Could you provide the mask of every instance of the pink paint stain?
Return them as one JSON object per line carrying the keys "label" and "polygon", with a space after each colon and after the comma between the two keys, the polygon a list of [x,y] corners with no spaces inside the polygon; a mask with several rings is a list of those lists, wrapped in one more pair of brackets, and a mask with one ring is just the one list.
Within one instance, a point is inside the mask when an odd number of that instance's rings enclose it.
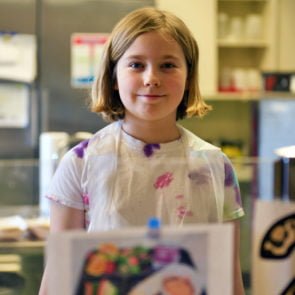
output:
{"label": "pink paint stain", "polygon": [[82,197],[83,203],[85,205],[89,205],[89,196],[86,194],[85,193]]}
{"label": "pink paint stain", "polygon": [[169,172],[168,172],[164,174],[160,176],[159,176],[154,184],[154,186],[156,189],[163,188],[169,186],[169,185],[173,179],[173,174]]}
{"label": "pink paint stain", "polygon": [[176,213],[178,218],[184,218],[186,216],[193,216],[193,212],[191,210],[187,210],[185,206],[182,205],[180,206],[176,209]]}

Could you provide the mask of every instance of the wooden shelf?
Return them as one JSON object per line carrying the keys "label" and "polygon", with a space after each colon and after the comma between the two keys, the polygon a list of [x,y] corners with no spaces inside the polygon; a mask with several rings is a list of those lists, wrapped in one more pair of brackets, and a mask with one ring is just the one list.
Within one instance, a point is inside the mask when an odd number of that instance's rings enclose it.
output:
{"label": "wooden shelf", "polygon": [[220,39],[216,41],[218,42],[217,43],[220,48],[263,48],[261,49],[267,48],[268,44],[268,42],[264,40],[234,40]]}
{"label": "wooden shelf", "polygon": [[218,1],[226,3],[227,2],[243,3],[243,2],[247,3],[248,2],[252,2],[254,1],[260,3],[264,3],[270,1],[268,0],[218,0]]}
{"label": "wooden shelf", "polygon": [[[277,8],[277,0],[217,0],[217,17],[221,16],[225,16],[225,18],[218,19],[216,29],[218,38],[215,41],[217,57],[215,82],[216,86],[216,91],[223,89],[229,84],[232,89],[242,89],[246,88],[250,91],[235,93],[217,93],[217,95],[210,95],[208,99],[235,100],[258,100],[271,97],[286,98],[293,98],[294,95],[277,93],[272,94],[261,92],[254,92],[250,89],[259,89],[260,81],[258,81],[259,72],[276,69],[276,55],[275,30],[277,22],[276,14]],[[248,22],[250,16],[256,16],[257,26],[257,35],[253,34],[247,34]],[[251,79],[245,78],[249,69],[258,77]],[[235,75],[236,70],[244,71],[245,75]],[[218,26],[220,20],[222,24],[223,19],[225,30],[219,29],[223,26]],[[235,31],[234,21],[237,21],[237,26],[239,34]]]}
{"label": "wooden shelf", "polygon": [[244,92],[218,92],[214,94],[207,95],[205,96],[205,100],[218,100],[229,101],[234,100],[255,101],[269,99],[288,99],[292,100],[295,99],[295,93],[285,92],[270,92],[266,91],[252,92],[246,91]]}

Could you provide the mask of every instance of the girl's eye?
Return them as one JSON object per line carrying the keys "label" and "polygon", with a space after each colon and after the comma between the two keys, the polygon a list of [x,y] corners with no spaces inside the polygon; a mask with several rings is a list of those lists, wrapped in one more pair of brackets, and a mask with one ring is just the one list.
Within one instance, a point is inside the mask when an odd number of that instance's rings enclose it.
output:
{"label": "girl's eye", "polygon": [[172,63],[168,62],[167,62],[165,63],[161,66],[161,67],[165,69],[171,69],[176,67],[176,65]]}
{"label": "girl's eye", "polygon": [[139,69],[144,67],[144,65],[142,63],[138,62],[133,62],[129,64],[129,67],[135,69]]}

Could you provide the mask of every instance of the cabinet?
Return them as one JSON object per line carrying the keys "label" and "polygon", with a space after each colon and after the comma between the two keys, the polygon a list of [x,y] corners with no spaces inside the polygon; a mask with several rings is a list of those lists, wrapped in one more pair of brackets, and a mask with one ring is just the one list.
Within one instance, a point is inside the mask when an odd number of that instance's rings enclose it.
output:
{"label": "cabinet", "polygon": [[279,9],[278,16],[280,20],[280,23],[278,27],[278,35],[279,37],[278,42],[279,50],[278,54],[279,58],[279,71],[295,72],[295,58],[294,54],[295,50],[295,33],[294,35],[295,19],[294,17],[295,13],[295,0],[280,0],[280,5]]}
{"label": "cabinet", "polygon": [[[199,77],[201,92],[205,99],[220,99],[224,100],[233,99],[259,99],[262,93],[250,91],[232,91],[218,92],[221,80],[221,73],[225,68],[225,75],[230,71],[227,70],[237,69],[236,74],[239,81],[239,76],[243,76],[243,70],[248,71],[250,79],[254,85],[257,72],[266,71],[274,71],[279,69],[280,56],[279,53],[281,46],[279,41],[282,29],[280,25],[283,19],[281,10],[282,1],[284,1],[287,10],[293,0],[206,0],[206,6],[203,0],[186,0],[182,1],[174,0],[155,0],[157,8],[168,10],[174,13],[184,20],[191,30],[198,43],[200,52],[199,69]],[[232,26],[238,30],[239,25],[242,32],[238,38],[234,35],[228,36],[226,33],[220,34],[221,27],[220,26],[220,14],[226,15],[226,26],[225,33]],[[244,34],[246,23],[251,23],[247,30],[247,34]],[[257,16],[260,30],[255,30],[255,22],[257,24]],[[284,28],[288,28],[288,23],[286,20]]]}
{"label": "cabinet", "polygon": [[217,80],[216,90],[223,93],[230,94],[255,95],[262,88],[261,71],[271,71],[277,69],[277,51],[275,39],[277,38],[277,0],[217,0],[216,35],[217,60],[216,69]]}

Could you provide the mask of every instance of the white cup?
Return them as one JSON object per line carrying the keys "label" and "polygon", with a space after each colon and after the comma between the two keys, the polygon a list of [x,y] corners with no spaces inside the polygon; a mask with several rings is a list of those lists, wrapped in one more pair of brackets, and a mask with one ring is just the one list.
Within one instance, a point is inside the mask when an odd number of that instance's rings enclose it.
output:
{"label": "white cup", "polygon": [[240,40],[243,38],[244,28],[244,22],[242,18],[240,17],[232,17],[230,21],[229,38],[229,39],[234,40]]}
{"label": "white cup", "polygon": [[243,91],[247,90],[247,75],[246,70],[245,70],[241,68],[235,68],[232,73],[233,87],[236,91]]}
{"label": "white cup", "polygon": [[222,39],[227,37],[229,33],[229,18],[227,14],[222,12],[221,11],[218,15],[218,38]]}
{"label": "white cup", "polygon": [[247,89],[253,91],[258,91],[262,89],[262,78],[260,73],[259,70],[253,68],[249,68],[247,71]]}
{"label": "white cup", "polygon": [[228,67],[223,67],[220,74],[220,82],[219,86],[221,90],[225,91],[229,91],[232,86],[232,72],[230,68]]}
{"label": "white cup", "polygon": [[245,26],[245,38],[250,39],[258,39],[262,38],[262,19],[260,15],[256,14],[250,14],[246,17]]}

